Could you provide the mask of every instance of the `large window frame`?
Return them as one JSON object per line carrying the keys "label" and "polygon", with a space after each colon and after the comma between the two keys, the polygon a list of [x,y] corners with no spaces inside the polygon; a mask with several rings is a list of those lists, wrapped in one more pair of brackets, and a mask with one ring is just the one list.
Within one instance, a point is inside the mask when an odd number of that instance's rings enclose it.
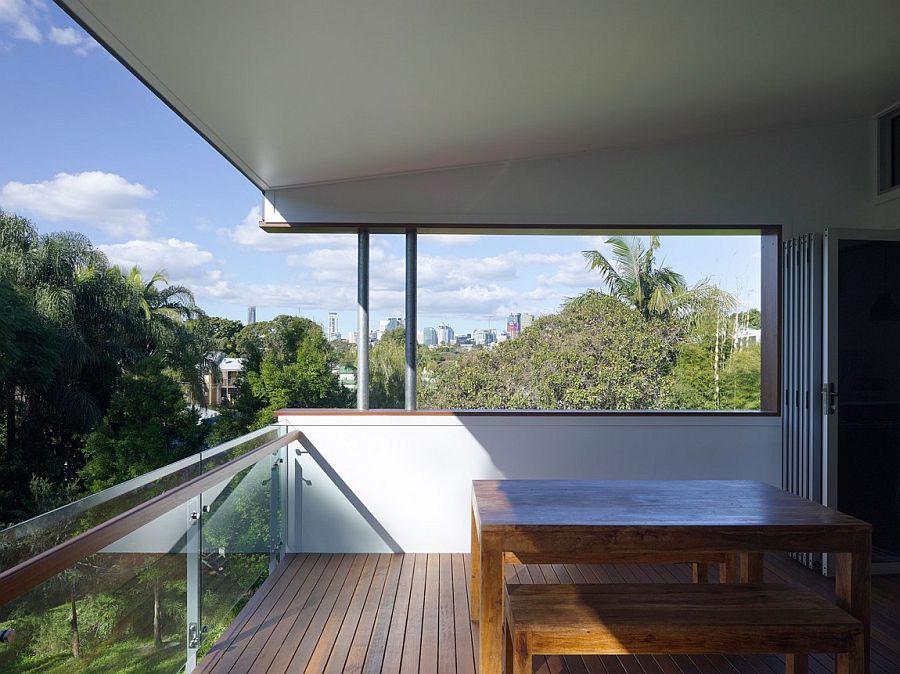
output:
{"label": "large window frame", "polygon": [[[782,408],[782,297],[783,279],[781,259],[782,225],[701,225],[679,224],[629,225],[521,223],[262,223],[261,227],[269,233],[356,233],[358,238],[358,334],[369,334],[369,238],[370,234],[403,234],[406,238],[406,410],[370,410],[368,402],[368,354],[366,349],[358,350],[358,388],[357,413],[379,414],[460,415],[476,416],[497,415],[562,416],[568,415],[605,416],[780,416]],[[761,279],[760,308],[762,324],[775,328],[763,330],[761,338],[761,384],[760,410],[416,410],[416,348],[417,238],[419,234],[464,235],[626,235],[643,236],[676,232],[680,234],[713,235],[758,234],[760,238]]]}

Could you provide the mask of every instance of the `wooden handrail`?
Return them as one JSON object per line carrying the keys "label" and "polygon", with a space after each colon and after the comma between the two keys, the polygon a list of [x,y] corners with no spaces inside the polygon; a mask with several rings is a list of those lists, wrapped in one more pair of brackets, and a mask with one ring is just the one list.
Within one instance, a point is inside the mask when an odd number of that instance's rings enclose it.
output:
{"label": "wooden handrail", "polygon": [[194,497],[254,464],[262,457],[299,439],[300,431],[292,431],[212,470],[152,498],[92,528],[0,573],[0,604],[6,603],[22,595],[55,575],[81,561]]}

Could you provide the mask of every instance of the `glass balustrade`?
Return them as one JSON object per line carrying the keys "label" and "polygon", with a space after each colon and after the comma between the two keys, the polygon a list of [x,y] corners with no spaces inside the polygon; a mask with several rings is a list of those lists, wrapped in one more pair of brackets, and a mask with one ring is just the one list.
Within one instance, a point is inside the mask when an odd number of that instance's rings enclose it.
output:
{"label": "glass balustrade", "polygon": [[[272,426],[186,460],[11,528],[1,533],[3,571],[23,562],[31,566],[38,556],[59,558],[67,567],[0,607],[0,629],[15,629],[14,641],[0,644],[0,672],[54,673],[109,672],[171,673],[192,670],[283,555],[285,535],[286,445],[257,454],[236,472],[228,463],[280,438],[285,429]],[[166,510],[149,521],[134,513],[148,509],[148,501]],[[114,541],[97,550],[98,530],[115,531]]]}

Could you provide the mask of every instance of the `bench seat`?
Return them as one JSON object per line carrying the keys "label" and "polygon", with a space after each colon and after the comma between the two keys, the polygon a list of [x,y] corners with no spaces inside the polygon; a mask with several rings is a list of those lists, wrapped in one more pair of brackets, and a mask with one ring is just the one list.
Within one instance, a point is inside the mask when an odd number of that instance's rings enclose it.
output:
{"label": "bench seat", "polygon": [[508,674],[531,674],[531,655],[682,654],[788,654],[788,668],[798,672],[805,671],[806,653],[838,653],[839,672],[864,674],[863,626],[860,622],[818,594],[796,586],[768,584],[725,584],[703,585],[667,584],[616,584],[510,585],[507,589]]}

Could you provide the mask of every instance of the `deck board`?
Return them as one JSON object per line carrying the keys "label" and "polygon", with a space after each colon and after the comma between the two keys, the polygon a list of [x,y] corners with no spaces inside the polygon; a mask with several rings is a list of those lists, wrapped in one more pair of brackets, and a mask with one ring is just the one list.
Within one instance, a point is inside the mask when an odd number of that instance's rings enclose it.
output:
{"label": "deck board", "polygon": [[[201,674],[222,674],[308,672],[351,672],[397,674],[414,672],[476,674],[479,630],[469,619],[471,559],[465,554],[375,554],[363,555],[289,554],[239,614],[199,665]],[[544,674],[779,674],[785,669],[780,655],[763,656],[628,656],[535,657],[535,671]],[[518,583],[691,582],[688,565],[621,565],[617,566],[548,564],[507,566],[507,579]],[[872,674],[893,674],[900,671],[900,576],[873,577]],[[765,580],[803,584],[833,600],[833,580],[811,572],[783,556],[766,557]],[[835,670],[833,656],[817,654],[810,659],[810,673],[829,674]]]}

